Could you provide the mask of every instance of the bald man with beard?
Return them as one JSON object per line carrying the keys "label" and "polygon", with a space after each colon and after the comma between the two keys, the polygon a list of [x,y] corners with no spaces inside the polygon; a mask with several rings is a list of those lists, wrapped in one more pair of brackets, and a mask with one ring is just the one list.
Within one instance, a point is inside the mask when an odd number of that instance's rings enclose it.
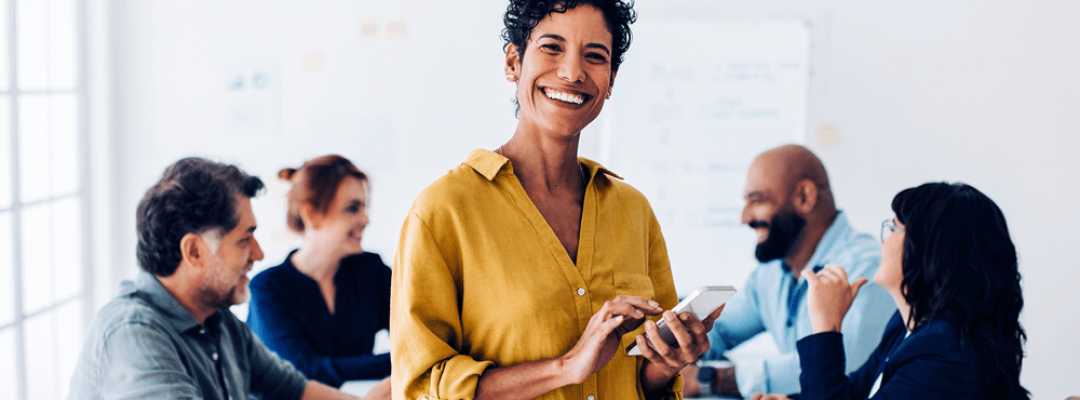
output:
{"label": "bald man with beard", "polygon": [[851,281],[864,277],[870,281],[861,290],[842,325],[848,374],[862,365],[878,344],[889,319],[895,311],[895,304],[885,290],[874,284],[872,278],[880,263],[881,251],[879,240],[868,234],[855,232],[849,224],[846,215],[836,208],[824,166],[812,152],[802,146],[788,145],[766,151],[757,157],[750,167],[744,193],[745,199],[741,222],[754,229],[758,237],[755,255],[761,264],[753,272],[742,290],[730,300],[710,333],[711,349],[702,356],[702,360],[723,360],[725,352],[762,332],[768,332],[781,352],[771,357],[735,361],[733,367],[719,368],[690,366],[682,371],[686,384],[684,395],[694,397],[699,395],[741,398],[756,393],[798,393],[800,369],[796,341],[812,333],[805,295],[807,283],[799,277],[804,267],[817,269],[829,264],[837,264],[845,268]]}

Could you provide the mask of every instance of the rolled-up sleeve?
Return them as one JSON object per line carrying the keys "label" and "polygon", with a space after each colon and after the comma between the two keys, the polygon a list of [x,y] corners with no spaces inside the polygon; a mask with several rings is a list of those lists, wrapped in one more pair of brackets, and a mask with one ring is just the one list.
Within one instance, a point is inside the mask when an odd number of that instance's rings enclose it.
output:
{"label": "rolled-up sleeve", "polygon": [[428,228],[416,214],[410,214],[403,226],[392,279],[390,318],[393,398],[397,400],[425,398],[432,399],[473,399],[480,375],[494,363],[490,361],[478,361],[459,352],[463,341],[458,286],[444,256]]}

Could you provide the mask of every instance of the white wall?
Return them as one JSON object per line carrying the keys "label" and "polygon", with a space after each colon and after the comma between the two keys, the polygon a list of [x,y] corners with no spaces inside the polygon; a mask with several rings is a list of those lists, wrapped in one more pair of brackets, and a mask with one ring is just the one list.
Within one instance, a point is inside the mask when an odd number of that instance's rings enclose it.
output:
{"label": "white wall", "polygon": [[[426,185],[459,162],[475,147],[495,148],[512,134],[511,87],[504,82],[499,34],[505,1],[254,1],[224,0],[162,1],[130,0],[115,2],[115,133],[120,234],[114,247],[123,276],[134,274],[134,209],[140,196],[170,163],[183,156],[199,155],[236,163],[253,173],[270,176],[281,168],[330,151],[350,157],[374,177],[372,220],[363,244],[391,263],[401,222],[413,197]],[[898,190],[932,180],[964,181],[987,193],[1005,212],[1021,257],[1027,308],[1022,318],[1029,336],[1022,382],[1037,398],[1056,399],[1080,393],[1076,372],[1080,370],[1080,304],[1069,295],[1080,278],[1077,244],[1080,213],[1075,208],[1078,163],[1071,157],[1080,131],[1080,3],[1064,1],[1033,4],[975,1],[890,3],[847,1],[645,1],[637,5],[641,21],[760,21],[796,17],[811,21],[815,43],[806,140],[827,165],[838,200],[858,229],[876,234],[880,221],[891,216],[889,201]],[[228,74],[255,59],[276,65],[280,85],[279,129],[238,134],[224,130],[229,98],[224,89]],[[274,189],[254,203],[267,258],[258,268],[279,263],[291,242],[284,230],[284,203]],[[364,38],[360,29],[368,21],[384,29],[390,22],[405,22],[405,35]],[[838,127],[839,144],[827,146],[817,144],[816,127],[828,123]],[[671,45],[685,47],[687,59],[710,49],[695,47],[694,37]],[[598,145],[586,132],[582,155],[595,156]],[[632,46],[626,62],[635,62]]]}

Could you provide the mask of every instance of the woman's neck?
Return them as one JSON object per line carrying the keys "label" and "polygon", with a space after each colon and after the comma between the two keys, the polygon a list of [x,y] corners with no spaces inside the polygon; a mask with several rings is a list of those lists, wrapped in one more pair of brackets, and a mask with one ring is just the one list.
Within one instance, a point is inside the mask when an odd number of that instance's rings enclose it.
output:
{"label": "woman's neck", "polygon": [[310,277],[320,283],[328,283],[332,282],[344,255],[323,246],[318,245],[319,241],[305,240],[305,244],[291,256],[291,263],[302,273]]}
{"label": "woman's neck", "polygon": [[902,294],[897,293],[893,293],[889,291],[892,296],[907,330],[910,332],[914,329],[914,321],[910,321],[909,317],[912,311],[912,307],[908,303]]}
{"label": "woman's neck", "polygon": [[505,144],[496,151],[512,161],[515,174],[522,183],[530,188],[553,193],[564,190],[583,190],[585,178],[583,170],[577,158],[579,134],[566,139],[527,133],[519,126],[518,132]]}

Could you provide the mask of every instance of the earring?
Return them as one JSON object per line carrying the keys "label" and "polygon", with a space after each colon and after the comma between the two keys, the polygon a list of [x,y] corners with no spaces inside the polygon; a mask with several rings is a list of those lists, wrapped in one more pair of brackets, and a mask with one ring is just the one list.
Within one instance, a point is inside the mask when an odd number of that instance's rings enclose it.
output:
{"label": "earring", "polygon": [[611,92],[610,91],[606,93],[606,97],[604,98],[609,99],[610,99],[611,95]]}
{"label": "earring", "polygon": [[506,78],[509,82],[514,82],[516,81],[516,77],[512,74],[508,74],[507,73]]}

